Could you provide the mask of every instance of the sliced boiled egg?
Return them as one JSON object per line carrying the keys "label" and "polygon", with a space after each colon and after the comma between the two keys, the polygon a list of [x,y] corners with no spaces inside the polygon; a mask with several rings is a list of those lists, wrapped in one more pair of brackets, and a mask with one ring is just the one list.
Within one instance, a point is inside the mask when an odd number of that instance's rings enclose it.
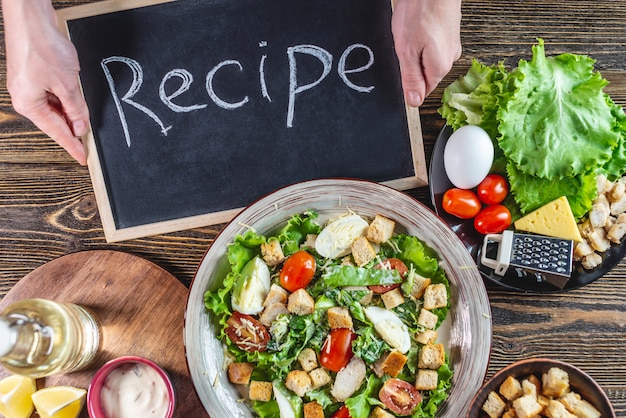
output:
{"label": "sliced boiled egg", "polygon": [[368,222],[356,214],[348,214],[332,221],[324,228],[318,236],[315,242],[315,249],[322,257],[329,258],[335,258],[344,256],[350,254],[351,250],[351,246],[355,239],[365,234],[366,231],[369,226]]}
{"label": "sliced boiled egg", "polygon": [[367,317],[373,324],[375,329],[387,344],[404,354],[410,349],[411,343],[410,335],[407,327],[395,313],[383,308],[373,306],[365,309],[365,313]]}
{"label": "sliced boiled egg", "polygon": [[246,314],[257,314],[263,310],[263,303],[270,289],[271,284],[269,267],[260,257],[255,257],[246,264],[242,270],[234,285],[231,300],[232,308],[236,311]]}

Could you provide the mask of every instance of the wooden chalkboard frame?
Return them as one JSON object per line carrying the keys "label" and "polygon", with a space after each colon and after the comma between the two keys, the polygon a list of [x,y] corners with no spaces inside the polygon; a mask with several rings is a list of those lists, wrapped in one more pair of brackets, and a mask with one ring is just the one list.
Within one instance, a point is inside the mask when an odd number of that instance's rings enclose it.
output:
{"label": "wooden chalkboard frame", "polygon": [[[244,208],[230,209],[192,216],[128,227],[118,227],[115,221],[101,160],[97,150],[95,139],[92,130],[82,139],[85,145],[87,154],[87,162],[91,178],[105,236],[106,242],[116,242],[223,223],[229,221]],[[381,183],[399,190],[406,190],[427,185],[428,181],[421,128],[419,109],[405,106],[408,132],[413,164],[414,176],[399,178]],[[104,0],[80,5],[57,10],[58,28],[70,38],[68,23],[69,21],[142,7],[172,2],[177,0]],[[391,0],[392,8],[395,0]]]}

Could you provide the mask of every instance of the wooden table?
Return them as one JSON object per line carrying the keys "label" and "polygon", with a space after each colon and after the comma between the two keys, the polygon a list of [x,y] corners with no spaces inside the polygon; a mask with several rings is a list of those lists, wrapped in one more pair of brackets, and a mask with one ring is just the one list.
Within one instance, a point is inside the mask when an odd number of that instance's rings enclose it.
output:
{"label": "wooden table", "polygon": [[[12,109],[5,85],[4,45],[2,42],[0,109],[0,298],[4,295],[23,277],[40,265],[66,254],[84,250],[118,250],[142,256],[164,268],[186,285],[190,284],[197,265],[222,225],[111,244],[105,241],[87,169],[73,162],[65,152]],[[606,275],[584,288],[564,293],[543,295],[516,293],[487,284],[492,307],[493,335],[491,358],[487,377],[514,360],[539,356],[561,359],[581,368],[598,381],[610,398],[618,416],[626,416],[626,260]],[[599,2],[583,0],[510,1],[464,0],[462,31],[464,54],[444,81],[420,109],[427,162],[443,122],[437,112],[443,88],[465,72],[473,57],[490,64],[506,58],[508,65],[516,65],[520,58],[530,59],[530,48],[539,37],[544,39],[549,55],[565,52],[588,54],[597,60],[596,67],[610,83],[606,90],[618,105],[626,105],[626,7],[622,0],[606,0]],[[408,192],[429,205],[428,187]],[[65,7],[85,1],[55,1],[55,7]]]}

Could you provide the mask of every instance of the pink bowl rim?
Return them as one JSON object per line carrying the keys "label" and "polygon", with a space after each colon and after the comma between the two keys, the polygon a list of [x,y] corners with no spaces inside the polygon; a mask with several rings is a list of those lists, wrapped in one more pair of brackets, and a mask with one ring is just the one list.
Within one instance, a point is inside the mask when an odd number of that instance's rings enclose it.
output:
{"label": "pink bowl rim", "polygon": [[172,418],[175,407],[175,394],[172,382],[168,374],[157,364],[153,361],[143,357],[129,355],[115,358],[105,363],[95,374],[88,388],[87,399],[87,405],[88,413],[91,418],[106,418],[102,408],[99,395],[107,376],[118,367],[125,364],[139,363],[144,364],[154,369],[163,380],[166,386],[168,395],[168,409],[164,418]]}

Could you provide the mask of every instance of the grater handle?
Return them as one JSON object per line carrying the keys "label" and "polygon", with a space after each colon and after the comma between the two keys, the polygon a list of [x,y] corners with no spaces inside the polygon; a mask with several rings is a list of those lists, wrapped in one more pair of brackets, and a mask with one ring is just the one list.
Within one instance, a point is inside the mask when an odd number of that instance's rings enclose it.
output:
{"label": "grater handle", "polygon": [[[513,231],[506,230],[501,234],[487,234],[484,239],[481,256],[481,263],[486,266],[493,269],[496,274],[502,276],[506,273],[510,263],[513,238]],[[487,248],[489,244],[494,242],[499,243],[496,260],[487,257]]]}

